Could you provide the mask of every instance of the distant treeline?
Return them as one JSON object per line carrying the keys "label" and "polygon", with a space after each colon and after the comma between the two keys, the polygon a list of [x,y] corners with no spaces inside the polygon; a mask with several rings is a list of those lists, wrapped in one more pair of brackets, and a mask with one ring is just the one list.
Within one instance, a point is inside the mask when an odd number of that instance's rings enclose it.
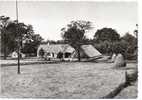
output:
{"label": "distant treeline", "polygon": [[[112,55],[114,53],[122,53],[126,59],[137,59],[137,47],[138,49],[137,42],[137,37],[129,33],[126,33],[124,36],[120,37],[120,36],[114,29],[110,28],[103,28],[99,30],[94,34],[94,38],[92,39],[87,39],[87,38],[82,41],[82,44],[91,44],[98,50],[103,54],[108,55]],[[47,42],[42,42],[42,44],[63,44],[68,43],[63,40],[56,40],[58,41],[50,40],[45,41]],[[110,33],[113,32],[115,33]]]}
{"label": "distant treeline", "polygon": [[[133,31],[137,34],[131,35],[134,33],[126,33],[124,36],[120,37],[120,35],[115,29],[109,28],[104,27],[106,28],[99,29],[95,32],[93,37],[92,39],[88,39],[86,36],[86,31],[93,29],[92,22],[88,21],[80,20],[75,21],[71,21],[67,26],[61,29],[61,32],[62,40],[58,40],[56,41],[52,40],[48,40],[43,42],[43,38],[39,35],[41,34],[35,34],[34,29],[32,25],[26,25],[25,23],[17,22],[17,20],[11,20],[10,17],[2,16],[0,16],[0,31],[1,39],[1,54],[5,55],[4,56],[4,59],[11,53],[18,50],[18,48],[20,45],[20,51],[30,56],[31,54],[34,56],[36,56],[37,50],[39,45],[42,44],[69,44],[75,48],[78,53],[78,57],[80,61],[79,51],[80,53],[80,45],[85,44],[91,44],[103,54],[107,55],[111,55],[114,53],[121,53],[128,59],[137,59],[137,37],[138,31],[137,29]],[[20,44],[18,47],[18,40],[20,43]]]}

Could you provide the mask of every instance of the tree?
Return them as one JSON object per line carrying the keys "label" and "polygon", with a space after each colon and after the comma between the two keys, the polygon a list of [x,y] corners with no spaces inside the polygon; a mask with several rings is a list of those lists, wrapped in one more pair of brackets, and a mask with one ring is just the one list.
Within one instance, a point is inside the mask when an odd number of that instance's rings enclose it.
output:
{"label": "tree", "polygon": [[[9,17],[1,16],[0,15],[0,20],[1,28],[0,26],[1,34],[1,52],[4,53],[5,56],[4,57],[6,60],[6,54],[8,54],[16,50],[18,46],[18,44],[17,46],[19,39],[20,41],[20,47],[24,47],[22,46],[23,42],[24,41],[31,40],[35,42],[25,42],[28,43],[31,45],[31,43],[35,45],[31,48],[35,47],[37,48],[37,45],[38,47],[40,40],[41,42],[41,37],[37,34],[38,35],[34,34],[34,33],[32,25],[27,25],[23,23],[17,23],[17,20],[12,21]],[[30,48],[29,48],[30,51],[32,49]]]}
{"label": "tree", "polygon": [[33,54],[36,55],[38,47],[43,39],[39,34],[36,34],[34,33],[32,25],[27,25],[27,34],[23,37],[23,41],[22,52],[31,55],[29,54]]}
{"label": "tree", "polygon": [[120,53],[124,55],[125,57],[127,48],[128,43],[125,41],[121,40],[121,41],[114,42],[112,46],[113,48],[113,52],[117,54]]}
{"label": "tree", "polygon": [[95,35],[94,36],[94,40],[97,42],[101,42],[104,41],[102,42],[107,41],[114,42],[119,40],[120,38],[120,36],[117,32],[117,31],[111,28],[103,28],[101,29],[96,31]]}
{"label": "tree", "polygon": [[[137,37],[134,36],[128,33],[126,33],[122,38],[121,36],[121,41],[124,41],[128,44],[124,46],[128,47],[125,49],[125,50],[127,54],[126,54],[128,59],[129,57],[130,59],[130,57],[135,55],[136,56],[137,56]],[[135,52],[136,54],[134,54]],[[137,57],[135,57],[135,58],[136,58]]]}
{"label": "tree", "polygon": [[[16,39],[18,39],[22,40],[21,38],[27,34],[26,25],[23,23],[17,23],[16,19],[15,21],[10,20],[10,19],[9,17],[1,16],[0,15],[0,19],[1,29],[0,27],[1,33],[1,52],[4,53],[4,58],[5,60],[8,54],[16,49],[17,49],[17,43]],[[20,42],[22,42],[21,40]]]}
{"label": "tree", "polygon": [[6,28],[9,23],[9,19],[11,19],[9,17],[1,16],[0,17],[0,25],[1,39],[1,50],[4,54],[4,59],[6,59],[7,53],[7,45],[6,47],[7,42],[8,38],[7,40],[8,36],[7,35],[6,36],[7,32]]}
{"label": "tree", "polygon": [[121,36],[121,40],[123,40],[127,42],[131,45],[136,44],[137,46],[137,41],[136,37],[135,37],[132,35],[128,33],[126,33],[122,38]]}
{"label": "tree", "polygon": [[71,23],[66,26],[68,27],[64,28],[61,29],[62,33],[61,33],[63,38],[65,42],[66,43],[70,44],[72,46],[76,49],[78,56],[78,61],[80,61],[80,47],[83,42],[83,40],[87,39],[86,38],[85,35],[86,31],[90,30],[92,27],[92,23],[89,21],[77,20],[79,21],[71,21]]}
{"label": "tree", "polygon": [[[4,53],[4,59],[6,59],[7,55],[17,49],[18,45],[17,46],[18,39],[20,40],[20,44],[22,44],[22,37],[24,37],[27,33],[27,28],[25,24],[23,23],[17,23],[16,20],[14,21],[10,21],[6,26],[1,28],[2,32],[1,37],[1,42],[2,40],[1,45],[2,46],[1,50],[2,48],[1,52]],[[4,20],[2,19],[1,19],[2,21]]]}
{"label": "tree", "polygon": [[31,54],[32,54],[36,55],[38,47],[43,39],[39,34],[33,34],[30,39],[26,39],[25,42],[24,44],[23,42],[23,45],[22,52],[30,55]]}
{"label": "tree", "polygon": [[104,42],[96,43],[93,44],[96,49],[103,54],[110,55],[112,54],[113,50],[113,44],[111,42],[107,41],[102,41]]}

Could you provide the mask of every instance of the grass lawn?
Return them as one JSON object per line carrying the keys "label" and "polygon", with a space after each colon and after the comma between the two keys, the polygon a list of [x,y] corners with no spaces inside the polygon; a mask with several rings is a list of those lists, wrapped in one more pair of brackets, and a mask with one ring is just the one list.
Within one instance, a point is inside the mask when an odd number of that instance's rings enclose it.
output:
{"label": "grass lawn", "polygon": [[[100,98],[106,95],[119,85],[120,83],[125,81],[125,76],[124,78],[125,70],[121,69],[121,70],[112,68],[112,63],[101,63],[81,62],[69,62],[67,63],[49,64],[29,65],[22,65],[21,68],[21,74],[17,76],[17,66],[9,66],[1,67],[1,86],[2,90],[1,93],[1,97],[16,97],[24,98],[22,97],[35,98],[81,98]],[[136,63],[132,63],[127,65],[127,66],[132,67],[136,67]]]}

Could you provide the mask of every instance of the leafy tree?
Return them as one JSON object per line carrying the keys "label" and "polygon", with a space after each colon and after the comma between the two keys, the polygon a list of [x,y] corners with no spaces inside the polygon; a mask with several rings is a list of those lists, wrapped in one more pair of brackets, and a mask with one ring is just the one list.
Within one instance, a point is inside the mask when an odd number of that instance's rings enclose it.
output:
{"label": "leafy tree", "polygon": [[1,16],[0,15],[1,31],[1,52],[4,53],[4,59],[6,59],[6,57],[10,52],[14,51],[17,47],[17,42],[16,40],[20,38],[20,40],[22,40],[21,38],[23,34],[23,37],[26,33],[27,35],[26,31],[26,27],[24,26],[27,26],[23,23],[18,23],[18,25],[16,21],[9,20],[11,19],[9,17]]}
{"label": "leafy tree", "polygon": [[117,31],[111,28],[103,28],[98,30],[97,30],[94,36],[94,40],[97,42],[107,41],[114,42],[119,40],[120,38],[120,36],[117,32]]}
{"label": "leafy tree", "polygon": [[[6,54],[8,54],[12,52],[17,49],[18,40],[20,40],[20,47],[24,47],[22,46],[23,42],[23,41],[32,40],[33,40],[33,41],[37,39],[38,36],[35,35],[33,30],[32,25],[26,25],[23,23],[17,23],[17,22],[15,19],[14,21],[10,20],[10,18],[9,17],[1,16],[0,17],[0,23],[1,27],[0,25],[1,35],[1,52],[4,53],[5,56],[4,57],[6,60]],[[40,43],[35,42],[34,43],[36,46]],[[39,41],[38,39],[37,41]],[[31,50],[30,48],[29,50]]]}
{"label": "leafy tree", "polygon": [[[135,55],[135,56],[137,56],[137,54],[136,55],[134,53],[138,53],[137,52],[137,37],[134,36],[128,33],[126,33],[122,38],[121,36],[121,41],[124,41],[128,44],[124,46],[128,47],[125,49],[125,50],[127,54],[125,55],[129,58],[131,56]],[[136,57],[135,57],[135,58],[136,58]]]}
{"label": "leafy tree", "polygon": [[70,25],[69,23],[66,28],[62,28],[61,30],[63,32],[61,33],[63,38],[65,42],[69,44],[75,48],[78,54],[78,61],[80,61],[80,47],[83,42],[83,40],[84,40],[86,39],[85,34],[85,32],[91,29],[92,27],[92,25],[90,21],[87,21],[80,20],[76,21],[71,21]]}
{"label": "leafy tree", "polygon": [[132,35],[128,33],[126,33],[122,38],[121,36],[121,40],[123,40],[129,43],[130,45],[137,44],[137,40],[136,37],[135,37]]}
{"label": "leafy tree", "polygon": [[[10,18],[9,17],[1,16],[0,17],[0,26],[1,40],[1,50],[4,54],[4,59],[6,59],[7,53],[7,46],[5,46],[9,44],[7,44],[8,38],[7,34],[6,36],[7,32],[6,27],[7,27],[10,21],[9,22]],[[5,44],[5,45],[4,46],[4,44]]]}
{"label": "leafy tree", "polygon": [[113,52],[117,54],[119,53],[123,53],[121,54],[125,55],[127,48],[128,43],[126,41],[120,40],[122,41],[114,42],[112,46],[113,48]]}
{"label": "leafy tree", "polygon": [[112,54],[113,50],[113,46],[111,42],[107,41],[103,41],[105,42],[95,43],[94,42],[94,47],[100,52],[103,54],[108,54],[106,55]]}
{"label": "leafy tree", "polygon": [[29,31],[28,35],[25,36],[27,37],[23,37],[26,39],[23,39],[23,43],[24,41],[22,48],[22,52],[30,55],[30,54],[34,53],[32,54],[36,55],[38,47],[43,39],[39,34],[34,34],[33,28],[32,25],[28,25],[28,31],[29,29],[28,33]]}

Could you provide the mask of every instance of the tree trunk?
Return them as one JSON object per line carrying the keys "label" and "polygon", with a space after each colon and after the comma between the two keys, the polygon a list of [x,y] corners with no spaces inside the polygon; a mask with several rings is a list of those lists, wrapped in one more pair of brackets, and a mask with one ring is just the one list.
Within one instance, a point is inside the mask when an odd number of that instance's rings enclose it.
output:
{"label": "tree trunk", "polygon": [[4,60],[8,59],[7,58],[7,55],[6,52],[7,54],[6,50],[6,46],[4,44]]}
{"label": "tree trunk", "polygon": [[7,57],[6,44],[6,34],[4,29],[4,40],[3,38],[4,42],[4,46],[3,44],[4,48],[4,59],[5,61]]}
{"label": "tree trunk", "polygon": [[79,49],[77,50],[78,54],[78,60],[80,63],[80,50]]}

